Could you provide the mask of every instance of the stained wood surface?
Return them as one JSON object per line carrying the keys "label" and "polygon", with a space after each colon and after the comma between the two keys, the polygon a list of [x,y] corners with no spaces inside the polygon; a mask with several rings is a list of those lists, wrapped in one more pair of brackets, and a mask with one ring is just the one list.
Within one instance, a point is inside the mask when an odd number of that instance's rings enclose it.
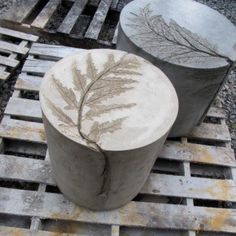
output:
{"label": "stained wood surface", "polygon": [[1,56],[0,54],[0,63],[1,65],[5,65],[11,67],[16,67],[19,63],[19,61],[15,59],[9,57]]}
{"label": "stained wood surface", "polygon": [[32,92],[37,91],[37,92],[39,91],[39,87],[41,83],[42,77],[36,76],[27,75],[26,73],[21,73],[18,78],[15,85],[15,88],[19,90],[34,91]]}
{"label": "stained wood surface", "polygon": [[0,51],[2,51],[3,50],[12,53],[10,52],[15,52],[20,54],[24,54],[23,55],[27,53],[29,50],[29,48],[25,47],[21,47],[15,44],[3,41],[0,41]]}
{"label": "stained wood surface", "polygon": [[50,19],[50,18],[57,9],[61,3],[61,0],[50,0],[39,14],[32,23],[31,25],[34,27],[43,29],[46,25]]}
{"label": "stained wood surface", "polygon": [[89,0],[76,0],[73,5],[72,7],[64,19],[62,23],[57,30],[59,32],[66,34],[70,34],[74,25],[78,19],[80,15],[85,7],[88,1]]}
{"label": "stained wood surface", "polygon": [[[204,178],[200,178],[196,177],[194,178],[183,176],[177,176],[162,174],[156,174],[152,173],[145,184],[140,193],[152,195],[175,197],[189,198],[202,199],[208,199],[215,200],[236,202],[236,191],[235,184],[233,180],[212,179]],[[25,181],[49,184],[50,185],[56,185],[51,175],[51,171],[50,162],[42,160],[37,160],[25,158],[19,158],[14,156],[6,155],[0,155],[0,178],[3,178],[12,180]]]}
{"label": "stained wood surface", "polygon": [[21,39],[30,41],[35,42],[38,40],[38,36],[37,36],[30,34],[25,33],[13,30],[1,27],[0,28],[0,34],[11,36],[16,38],[20,38]]}
{"label": "stained wood surface", "polygon": [[101,0],[101,1],[95,14],[92,21],[91,22],[87,31],[85,35],[86,38],[94,39],[97,40],[102,27],[103,23],[104,22],[110,6],[112,2],[112,0]]}
{"label": "stained wood surface", "polygon": [[32,11],[38,2],[40,0],[22,0],[20,1],[16,1],[13,7],[12,7],[4,14],[2,18],[6,19],[4,20],[14,21],[19,23],[23,22],[23,21]]}
{"label": "stained wood surface", "polygon": [[47,193],[40,193],[32,191],[11,189],[5,188],[0,188],[0,212],[2,213],[27,216],[34,216],[52,219],[63,219],[84,222],[91,222],[101,224],[120,225],[155,228],[182,229],[189,229],[198,231],[203,229],[207,231],[220,231],[236,233],[236,210],[232,209],[224,209],[197,207],[189,208],[188,206],[180,205],[164,204],[141,202],[131,202],[124,206],[118,209],[104,212],[96,212],[87,210],[79,207],[68,201],[61,194]]}

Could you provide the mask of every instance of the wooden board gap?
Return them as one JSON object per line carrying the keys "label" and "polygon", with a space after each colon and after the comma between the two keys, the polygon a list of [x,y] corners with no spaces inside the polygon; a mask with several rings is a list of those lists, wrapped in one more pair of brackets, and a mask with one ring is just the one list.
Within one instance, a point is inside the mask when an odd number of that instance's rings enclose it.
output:
{"label": "wooden board gap", "polygon": [[195,199],[193,200],[194,206],[206,207],[217,208],[224,208],[229,209],[236,208],[236,203],[231,202],[227,201],[223,201],[209,200]]}
{"label": "wooden board gap", "polygon": [[20,216],[5,214],[1,214],[0,212],[0,226],[14,227],[23,228],[28,228],[30,227],[30,223],[31,217],[24,216]]}
{"label": "wooden board gap", "polygon": [[3,154],[13,155],[23,157],[35,159],[39,159],[41,160],[45,159],[47,148],[48,147],[44,144],[35,143],[31,142],[15,140],[8,139],[4,138],[3,140],[4,144],[4,147]]}
{"label": "wooden board gap", "polygon": [[19,189],[26,190],[37,191],[38,189],[38,185],[40,184],[36,183],[26,182],[22,181],[18,181],[10,180],[0,179],[0,187],[15,189]]}
{"label": "wooden board gap", "polygon": [[27,91],[21,90],[20,93],[20,97],[22,98],[34,100],[39,100],[39,92],[37,91]]}

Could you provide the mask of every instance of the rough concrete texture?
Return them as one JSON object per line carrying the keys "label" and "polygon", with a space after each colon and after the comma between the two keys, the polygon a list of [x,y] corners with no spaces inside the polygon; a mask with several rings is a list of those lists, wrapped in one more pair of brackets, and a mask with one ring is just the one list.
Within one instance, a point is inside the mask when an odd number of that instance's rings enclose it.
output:
{"label": "rough concrete texture", "polygon": [[157,66],[166,74],[173,84],[177,92],[180,105],[178,117],[171,131],[170,136],[175,137],[187,135],[204,117],[210,105],[217,94],[236,59],[236,29],[234,25],[216,11],[210,8],[196,2],[187,0],[178,0],[138,1],[137,0],[126,5],[121,14],[118,35],[117,49],[133,53],[143,57]]}
{"label": "rough concrete texture", "polygon": [[65,58],[57,63],[44,77],[40,91],[40,101],[43,113],[43,118],[46,132],[50,158],[54,177],[60,189],[69,199],[82,206],[97,210],[104,210],[118,207],[128,202],[138,193],[145,182],[170,129],[176,119],[178,110],[178,101],[176,93],[168,78],[157,68],[147,61],[137,56],[116,50],[87,50]]}

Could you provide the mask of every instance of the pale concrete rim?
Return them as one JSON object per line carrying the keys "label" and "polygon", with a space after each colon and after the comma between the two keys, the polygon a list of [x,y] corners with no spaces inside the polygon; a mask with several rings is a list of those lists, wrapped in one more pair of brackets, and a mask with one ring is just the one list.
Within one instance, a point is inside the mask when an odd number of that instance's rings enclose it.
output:
{"label": "pale concrete rim", "polygon": [[[164,131],[151,139],[148,140],[141,145],[136,145],[132,146],[129,148],[119,148],[119,147],[111,149],[103,148],[103,145],[101,145],[104,151],[112,152],[115,151],[128,151],[137,149],[148,146],[154,143],[161,138],[167,133],[169,132],[175,121],[177,117],[179,109],[179,103],[177,94],[172,84],[167,76],[157,67],[153,65],[151,66],[155,67],[162,74],[169,85],[172,92],[173,101],[175,102],[175,103],[172,115],[171,113],[171,118],[169,122],[165,127],[166,127]],[[39,94],[40,102],[40,104],[42,111],[52,126],[62,135],[66,138],[84,147],[89,148],[86,144],[82,143],[79,142],[79,140],[73,137],[65,135],[62,131],[62,130],[58,128],[50,118],[51,117],[46,115],[45,108],[46,107],[45,102],[41,102],[43,101],[41,91]],[[69,58],[77,54],[85,53],[89,50],[85,50],[81,52],[77,52],[67,56],[60,60],[47,71],[44,76],[41,83],[40,88],[40,92],[43,86],[43,84],[44,78],[48,75],[53,68],[57,66],[57,63],[67,58]],[[142,59],[143,60],[148,62],[148,61],[141,57],[134,54],[125,52],[125,53],[130,54]],[[106,49],[90,49],[93,50],[107,50],[120,51],[122,50]]]}

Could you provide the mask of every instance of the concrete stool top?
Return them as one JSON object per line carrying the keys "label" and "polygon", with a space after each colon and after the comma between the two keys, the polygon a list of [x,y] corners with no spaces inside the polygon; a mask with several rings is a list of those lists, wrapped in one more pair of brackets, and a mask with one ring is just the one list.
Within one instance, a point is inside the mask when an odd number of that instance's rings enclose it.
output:
{"label": "concrete stool top", "polygon": [[187,67],[196,68],[214,68],[223,67],[236,60],[236,27],[225,17],[214,10],[204,5],[194,1],[184,0],[135,0],[125,6],[120,16],[120,28],[129,39],[142,51],[162,61]]}
{"label": "concrete stool top", "polygon": [[104,150],[112,150],[110,151],[135,149],[152,143],[159,139],[170,129],[176,118],[178,110],[178,101],[176,93],[172,85],[166,76],[157,68],[147,61],[140,57],[117,50],[99,49],[93,50],[85,50],[65,58],[54,65],[46,74],[41,85],[40,94],[41,105],[43,113],[54,127],[61,133],[72,140],[83,145],[88,146],[85,137],[97,143]]}

